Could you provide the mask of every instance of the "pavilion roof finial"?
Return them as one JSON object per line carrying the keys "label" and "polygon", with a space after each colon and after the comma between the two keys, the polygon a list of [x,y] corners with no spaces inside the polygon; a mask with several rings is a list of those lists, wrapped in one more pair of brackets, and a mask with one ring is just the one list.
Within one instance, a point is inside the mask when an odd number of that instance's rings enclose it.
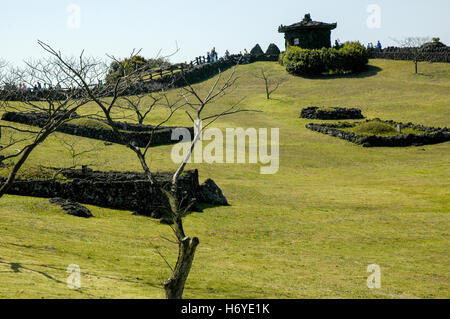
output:
{"label": "pavilion roof finial", "polygon": [[305,14],[303,21],[304,22],[310,22],[312,21],[311,17],[311,14],[307,13],[309,14]]}

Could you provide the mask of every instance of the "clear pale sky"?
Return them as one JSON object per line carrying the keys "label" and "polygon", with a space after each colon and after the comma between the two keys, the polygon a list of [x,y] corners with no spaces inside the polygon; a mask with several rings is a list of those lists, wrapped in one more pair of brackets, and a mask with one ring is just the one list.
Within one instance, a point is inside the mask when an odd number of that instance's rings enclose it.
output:
{"label": "clear pale sky", "polygon": [[[338,22],[338,28],[332,32],[332,41],[339,38],[342,42],[350,40],[358,40],[365,44],[380,40],[384,46],[393,44],[391,37],[399,39],[408,36],[421,36],[440,37],[445,44],[450,45],[450,0],[286,0],[239,0],[204,1],[170,0],[161,1],[137,0],[32,0],[8,1],[2,0],[0,8],[0,57],[14,64],[20,64],[24,59],[41,57],[43,53],[36,41],[40,39],[69,55],[79,54],[83,48],[90,55],[104,58],[106,52],[122,58],[134,48],[143,48],[142,55],[153,58],[161,48],[164,54],[171,53],[177,41],[181,52],[170,59],[174,62],[190,61],[196,56],[205,55],[214,45],[221,56],[226,49],[235,54],[245,48],[249,50],[258,42],[264,51],[271,42],[275,43],[284,51],[284,37],[276,31],[280,24],[288,25],[302,20],[305,13],[310,13],[314,21]],[[366,21],[370,15],[367,10],[372,3],[380,7],[380,28],[369,28]],[[73,11],[67,12],[72,3],[80,8],[80,24],[74,24]]]}

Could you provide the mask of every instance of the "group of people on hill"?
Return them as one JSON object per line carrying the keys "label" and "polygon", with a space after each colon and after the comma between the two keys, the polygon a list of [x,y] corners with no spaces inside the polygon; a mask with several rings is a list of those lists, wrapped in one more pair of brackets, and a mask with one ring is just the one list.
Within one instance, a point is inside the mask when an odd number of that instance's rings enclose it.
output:
{"label": "group of people on hill", "polygon": [[[19,90],[25,91],[30,90],[36,91],[40,91],[44,89],[46,90],[51,89],[53,89],[53,87],[51,84],[46,84],[46,82],[43,86],[40,82],[36,82],[32,88],[28,88],[25,82],[20,82],[18,85]],[[61,89],[61,88],[60,84],[57,84],[54,88],[57,89]]]}
{"label": "group of people on hill", "polygon": [[[209,63],[215,62],[219,60],[218,54],[214,46],[213,49],[209,52],[207,52],[206,58],[206,62]],[[226,50],[224,54],[223,59],[227,60],[230,59],[231,55],[229,51],[230,50]],[[239,55],[249,55],[249,53],[246,48],[244,51],[240,51]]]}
{"label": "group of people on hill", "polygon": [[380,41],[378,41],[376,46],[373,46],[375,45],[371,42],[368,44],[367,49],[376,49],[381,51],[382,50],[382,46]]}
{"label": "group of people on hill", "polygon": [[[43,85],[39,82],[37,82],[34,84],[33,91],[39,91],[43,89],[47,90],[56,89],[61,89],[61,85],[59,83],[54,87],[50,84],[46,84],[46,83],[42,86]],[[26,87],[22,89],[25,90],[26,90]]]}
{"label": "group of people on hill", "polygon": [[218,54],[215,49],[215,47],[213,47],[213,49],[209,52],[207,52],[207,63],[215,62],[218,61]]}
{"label": "group of people on hill", "polygon": [[[33,91],[35,92],[43,90],[50,90],[54,89],[58,90],[62,89],[61,85],[58,83],[57,85],[53,87],[52,84],[47,84],[46,82],[43,86],[40,82],[36,82],[32,88],[27,86],[25,82],[20,82],[18,85],[18,89],[24,91]],[[102,80],[98,80],[98,82],[95,86],[98,88],[102,88],[104,86],[104,82]]]}
{"label": "group of people on hill", "polygon": [[244,52],[240,51],[239,55],[242,55],[240,56],[245,55],[249,55],[249,53],[246,48],[245,50],[244,48]]}

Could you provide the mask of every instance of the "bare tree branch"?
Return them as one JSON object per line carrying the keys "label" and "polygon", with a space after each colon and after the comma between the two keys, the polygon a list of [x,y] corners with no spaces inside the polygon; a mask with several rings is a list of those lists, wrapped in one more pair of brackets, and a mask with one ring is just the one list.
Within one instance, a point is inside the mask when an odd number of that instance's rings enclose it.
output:
{"label": "bare tree branch", "polygon": [[264,68],[260,68],[259,73],[254,74],[255,77],[264,81],[265,87],[266,98],[269,100],[271,99],[271,95],[279,88],[282,83],[286,81],[285,79],[279,78],[275,80],[271,74],[267,72]]}
{"label": "bare tree branch", "polygon": [[395,42],[401,47],[405,48],[409,48],[412,52],[414,56],[414,60],[413,61],[415,65],[415,73],[418,74],[418,65],[420,61],[420,47],[424,44],[431,41],[431,37],[406,37],[406,38],[398,40],[399,39],[392,38],[390,39],[394,41]]}

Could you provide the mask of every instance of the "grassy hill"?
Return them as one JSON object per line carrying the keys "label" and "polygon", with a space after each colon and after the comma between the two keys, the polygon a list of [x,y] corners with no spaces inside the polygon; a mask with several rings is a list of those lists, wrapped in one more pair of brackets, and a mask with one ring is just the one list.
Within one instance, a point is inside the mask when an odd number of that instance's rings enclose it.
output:
{"label": "grassy hill", "polygon": [[[280,128],[280,169],[277,175],[259,175],[259,165],[219,165],[195,164],[188,168],[199,168],[201,179],[214,178],[233,206],[213,208],[188,216],[185,221],[186,233],[199,237],[201,242],[185,292],[187,298],[450,298],[449,252],[450,198],[450,143],[422,147],[366,149],[341,140],[307,130],[304,125],[313,121],[298,119],[301,108],[313,105],[359,107],[367,117],[436,126],[450,126],[450,64],[420,64],[421,75],[414,75],[413,63],[371,59],[371,71],[358,76],[314,79],[297,78],[287,74],[277,63],[258,63],[238,67],[238,88],[219,103],[218,108],[246,96],[243,107],[264,111],[261,113],[244,113],[224,118],[215,125],[223,129],[230,127]],[[156,251],[155,246],[172,262],[176,260],[177,248],[160,237],[171,237],[170,228],[127,212],[90,207],[96,218],[85,220],[66,215],[46,199],[8,196],[0,200],[0,298],[163,298],[162,282],[169,276],[169,270]],[[80,150],[98,146],[102,151],[85,154],[82,161],[102,170],[140,170],[139,163],[133,154],[120,145],[105,147],[102,142],[57,133],[32,155],[30,165],[71,166],[71,158],[62,148],[58,138],[75,139]],[[252,75],[264,66],[278,77],[287,79],[269,102],[265,99],[263,83]],[[152,167],[161,171],[173,169],[177,166],[170,161],[171,145],[152,149]],[[71,264],[80,265],[82,273],[82,290],[71,290],[66,287],[67,267]],[[382,289],[368,290],[366,267],[371,264],[381,265]],[[189,125],[189,120],[180,112],[169,124]],[[212,79],[197,86],[210,87]]]}

